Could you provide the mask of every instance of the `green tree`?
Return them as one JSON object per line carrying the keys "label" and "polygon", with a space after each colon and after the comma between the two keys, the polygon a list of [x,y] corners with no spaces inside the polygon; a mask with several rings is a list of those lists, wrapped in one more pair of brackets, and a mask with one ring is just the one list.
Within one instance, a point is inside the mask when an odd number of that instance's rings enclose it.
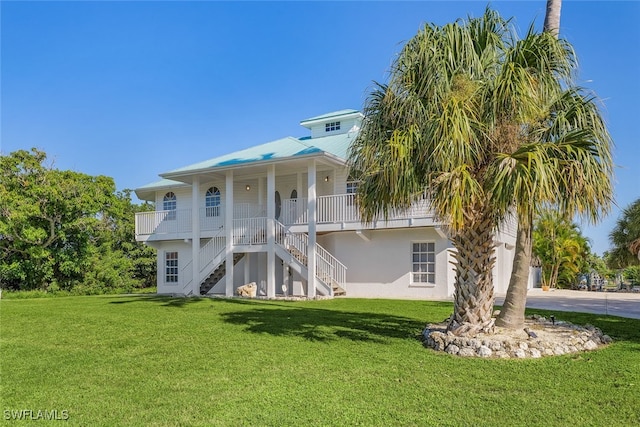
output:
{"label": "green tree", "polygon": [[[532,26],[523,39],[518,39],[510,23],[488,8],[483,16],[442,26],[427,25],[407,43],[393,63],[388,84],[377,84],[366,101],[364,123],[350,154],[351,165],[362,177],[358,191],[360,211],[365,222],[387,214],[391,209],[406,208],[426,195],[431,199],[436,216],[446,225],[455,249],[455,270],[454,313],[449,329],[468,334],[490,326],[494,300],[491,273],[494,262],[494,232],[511,215],[517,214],[525,236],[529,236],[535,206],[552,202],[562,208],[595,215],[610,198],[611,157],[608,134],[592,97],[572,84],[576,63],[572,46],[548,33],[535,33]],[[581,197],[585,193],[593,195],[595,200]]]}
{"label": "green tree", "polygon": [[608,253],[609,255],[608,260],[611,268],[623,268],[630,265],[640,265],[640,199],[638,199],[624,209],[614,228],[609,235],[610,243],[614,246]]}
{"label": "green tree", "polygon": [[[72,171],[61,171],[46,165],[46,154],[36,149],[30,151],[20,150],[0,158],[0,277],[0,287],[18,290],[40,289],[45,290],[66,290],[99,292],[119,287],[132,287],[145,282],[147,276],[153,276],[149,267],[150,249],[135,243],[133,229],[133,212],[136,208],[131,202],[128,192],[116,194],[113,179],[103,176],[95,177]],[[107,277],[115,279],[110,282]]]}
{"label": "green tree", "polygon": [[590,251],[588,241],[581,233],[577,225],[556,212],[548,211],[538,217],[533,233],[533,254],[540,260],[542,271],[542,286],[569,288],[575,283],[578,274],[589,269],[588,258]]}

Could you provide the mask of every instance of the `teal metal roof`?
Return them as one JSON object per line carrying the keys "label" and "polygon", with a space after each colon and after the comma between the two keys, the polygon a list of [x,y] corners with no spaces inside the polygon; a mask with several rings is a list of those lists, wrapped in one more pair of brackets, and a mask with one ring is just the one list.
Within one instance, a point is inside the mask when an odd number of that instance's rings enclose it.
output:
{"label": "teal metal roof", "polygon": [[317,116],[302,120],[300,124],[307,122],[315,121],[333,118],[334,117],[341,116],[349,114],[359,113],[359,111],[351,109],[343,109],[345,110],[341,110],[333,112],[332,112]]}
{"label": "teal metal roof", "polygon": [[288,159],[315,154],[320,155],[327,154],[338,158],[342,160],[346,160],[349,147],[356,133],[351,133],[341,134],[318,138],[298,138],[288,137],[221,156],[166,172],[161,176],[168,176],[210,169],[218,169],[246,165],[257,162]]}
{"label": "teal metal roof", "polygon": [[186,184],[181,182],[168,179],[161,179],[161,180],[153,182],[137,188],[136,191],[141,190],[154,189],[166,187],[167,188],[181,186],[189,186]]}

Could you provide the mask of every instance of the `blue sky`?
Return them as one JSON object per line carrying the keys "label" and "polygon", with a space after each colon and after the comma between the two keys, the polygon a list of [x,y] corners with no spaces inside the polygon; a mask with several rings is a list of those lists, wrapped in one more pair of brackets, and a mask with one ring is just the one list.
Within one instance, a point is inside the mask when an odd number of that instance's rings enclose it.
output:
{"label": "blue sky", "polygon": [[[344,108],[361,109],[372,80],[384,81],[392,58],[425,22],[443,24],[468,15],[480,16],[487,2],[426,1],[420,2],[132,2],[74,1],[64,2],[0,1],[1,37],[0,152],[37,147],[47,152],[57,168],[113,176],[119,189],[139,187],[155,180],[159,173],[285,136],[304,136],[308,132],[298,124],[304,118]],[[604,102],[604,113],[616,144],[616,202],[621,208],[640,197],[640,28],[640,2],[632,1],[563,1],[560,34],[573,44],[581,61],[579,83],[595,91]],[[534,19],[539,29],[544,21],[545,0],[491,2],[504,17],[513,17],[522,34]],[[597,226],[582,226],[598,254],[609,248],[607,236],[621,210],[614,207],[611,215]]]}

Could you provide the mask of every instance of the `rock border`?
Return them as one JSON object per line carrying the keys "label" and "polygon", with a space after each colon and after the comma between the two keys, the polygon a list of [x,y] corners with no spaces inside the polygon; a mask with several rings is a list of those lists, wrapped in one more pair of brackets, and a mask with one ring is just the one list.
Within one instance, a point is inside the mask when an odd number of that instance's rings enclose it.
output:
{"label": "rock border", "polygon": [[511,359],[540,358],[546,356],[554,356],[595,350],[612,342],[612,338],[593,325],[582,326],[563,321],[551,321],[539,315],[534,315],[527,318],[523,329],[516,330],[494,327],[493,333],[481,333],[473,337],[461,337],[447,331],[445,322],[437,324],[428,324],[420,335],[424,346],[431,349],[462,357],[473,357]]}

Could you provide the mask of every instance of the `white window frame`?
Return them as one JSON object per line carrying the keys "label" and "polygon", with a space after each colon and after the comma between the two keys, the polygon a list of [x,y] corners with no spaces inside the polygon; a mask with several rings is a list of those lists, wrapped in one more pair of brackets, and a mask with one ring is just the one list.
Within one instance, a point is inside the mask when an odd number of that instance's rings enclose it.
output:
{"label": "white window frame", "polygon": [[172,285],[177,285],[179,282],[179,253],[176,251],[165,251],[164,256],[164,280],[165,284]]}
{"label": "white window frame", "polygon": [[410,249],[411,259],[410,283],[414,286],[419,286],[428,287],[435,286],[436,278],[436,242],[427,240],[425,241],[412,241]]}
{"label": "white window frame", "polygon": [[177,201],[177,197],[174,192],[170,191],[163,196],[163,211],[169,211],[164,219],[171,220],[175,220],[176,218]]}
{"label": "white window frame", "polygon": [[221,196],[220,190],[215,186],[211,186],[213,187],[208,188],[205,194],[205,213],[206,217],[216,217],[220,216]]}
{"label": "white window frame", "polygon": [[349,206],[353,206],[357,192],[360,181],[356,180],[349,180],[347,181],[346,182],[346,194],[350,195],[354,195],[352,196],[347,198],[347,205]]}
{"label": "white window frame", "polygon": [[331,122],[325,123],[325,132],[330,132],[337,131],[341,129],[341,122],[339,121],[333,121],[335,122]]}

